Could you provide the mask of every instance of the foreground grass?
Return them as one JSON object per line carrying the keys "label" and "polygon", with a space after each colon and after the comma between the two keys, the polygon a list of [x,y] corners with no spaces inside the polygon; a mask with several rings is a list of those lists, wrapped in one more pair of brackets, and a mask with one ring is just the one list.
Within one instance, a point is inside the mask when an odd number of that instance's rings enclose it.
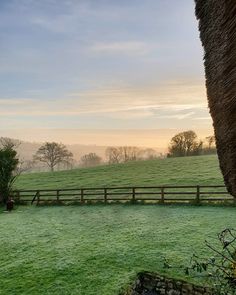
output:
{"label": "foreground grass", "polygon": [[22,175],[18,180],[16,184],[16,188],[21,189],[45,189],[50,188],[54,189],[65,188],[93,187],[116,186],[167,185],[209,185],[207,184],[219,185],[223,184],[222,176],[219,167],[217,156],[213,155],[209,156],[202,156],[175,158],[160,160],[133,162],[123,164],[102,166],[98,167],[83,169],[76,169],[68,171],[41,173],[35,173]]}
{"label": "foreground grass", "polygon": [[[213,236],[226,227],[235,227],[235,208],[225,207],[161,206],[121,205],[95,206],[39,207],[20,207],[11,214],[0,213],[1,226],[0,231],[1,240],[0,273],[0,294],[9,295],[25,294],[90,295],[111,295],[118,294],[122,287],[127,286],[137,272],[144,270],[149,271],[163,271],[162,264],[162,258],[167,255],[174,263],[187,265],[193,252],[203,255],[210,255],[204,245],[204,239],[209,236]],[[182,278],[184,274],[176,269],[170,269],[168,274]]]}

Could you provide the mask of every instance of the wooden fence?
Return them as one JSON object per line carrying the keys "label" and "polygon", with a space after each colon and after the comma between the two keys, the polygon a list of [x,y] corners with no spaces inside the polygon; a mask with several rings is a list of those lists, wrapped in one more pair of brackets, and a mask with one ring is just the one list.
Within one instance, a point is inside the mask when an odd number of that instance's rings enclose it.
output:
{"label": "wooden fence", "polygon": [[220,202],[234,202],[234,198],[227,192],[225,186],[214,185],[202,186],[198,185],[196,186],[151,186],[129,187],[111,187],[83,188],[53,189],[31,190],[18,190],[14,192],[15,199],[21,202],[30,202],[31,204],[50,203],[76,202],[80,203],[101,202],[108,203],[116,201],[121,202],[129,201],[134,202],[145,202],[149,203],[152,202],[163,203],[161,204],[179,202],[200,204],[206,202],[211,202],[215,203]]}

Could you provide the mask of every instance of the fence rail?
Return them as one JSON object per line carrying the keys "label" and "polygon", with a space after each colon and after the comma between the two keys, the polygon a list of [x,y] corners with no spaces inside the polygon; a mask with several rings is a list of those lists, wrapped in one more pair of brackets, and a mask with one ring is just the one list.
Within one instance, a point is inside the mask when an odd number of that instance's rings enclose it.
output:
{"label": "fence rail", "polygon": [[179,202],[200,204],[206,202],[234,202],[234,198],[227,192],[225,186],[217,185],[197,185],[187,186],[184,185],[180,186],[155,186],[109,187],[78,188],[54,189],[28,190],[20,190],[14,191],[15,199],[22,202],[29,202],[32,204],[49,203],[56,202],[54,203],[67,202],[78,202],[82,204],[87,202],[103,202],[105,203],[117,201],[125,202],[126,201],[138,202],[142,201],[145,202],[170,203]]}

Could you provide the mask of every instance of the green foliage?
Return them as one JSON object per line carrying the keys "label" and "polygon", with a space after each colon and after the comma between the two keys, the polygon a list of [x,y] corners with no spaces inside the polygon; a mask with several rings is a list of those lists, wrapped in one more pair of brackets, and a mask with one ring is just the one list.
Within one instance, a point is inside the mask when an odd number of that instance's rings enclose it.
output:
{"label": "green foliage", "polygon": [[190,130],[189,131],[185,131],[177,134],[171,139],[171,142],[169,148],[169,152],[168,156],[173,157],[179,157],[195,155],[200,155],[202,150],[203,145],[203,141],[198,141],[197,136],[197,135],[194,131]]}
{"label": "green foliage", "polygon": [[[207,258],[194,254],[192,255],[189,266],[181,266],[183,265],[176,266],[176,268],[183,269],[186,275],[193,277],[197,273],[206,278],[211,284],[214,288],[216,295],[236,295],[236,230],[232,229],[226,228],[217,235],[217,240],[205,241],[206,246],[212,251],[211,256]],[[164,257],[163,264],[163,268],[167,269],[173,268],[168,257]]]}
{"label": "green foliage", "polygon": [[[163,256],[169,257],[171,261],[181,265],[188,265],[193,252],[206,257],[211,255],[211,250],[204,246],[204,238],[210,234],[216,235],[225,226],[233,227],[235,223],[235,208],[223,207],[155,206],[129,205],[96,205],[91,206],[79,206],[21,207],[10,216],[6,214],[0,214],[1,221],[0,236],[5,238],[1,240],[1,251],[5,254],[0,256],[0,294],[29,295],[45,294],[56,295],[105,295],[118,294],[122,287],[128,285],[138,272],[145,271],[152,271],[163,272],[162,260]],[[170,268],[163,271],[169,276],[184,279],[189,279],[181,269]],[[191,279],[198,284],[206,284],[205,278],[201,277]]]}
{"label": "green foliage", "polygon": [[11,196],[12,187],[15,180],[16,180],[17,174],[17,167],[19,163],[19,159],[17,157],[17,153],[12,146],[8,145],[1,147],[0,150],[0,203],[2,202],[6,203],[7,199]]}
{"label": "green foliage", "polygon": [[207,259],[201,258],[195,255],[193,256],[191,265],[189,269],[194,270],[201,273],[205,273],[208,277],[209,276],[216,290],[217,294],[222,295],[236,295],[236,230],[227,228],[218,234],[218,242],[220,242],[220,245],[217,244],[215,240],[210,242],[206,240],[206,245],[212,252],[214,256]]}
{"label": "green foliage", "polygon": [[117,186],[140,186],[175,185],[210,185],[223,184],[223,178],[219,168],[218,158],[214,155],[209,156],[186,157],[176,158],[171,158],[132,162],[110,165],[105,165],[89,168],[76,169],[67,171],[23,174],[17,179],[17,188],[22,189],[42,189],[53,188],[51,189],[86,187]]}

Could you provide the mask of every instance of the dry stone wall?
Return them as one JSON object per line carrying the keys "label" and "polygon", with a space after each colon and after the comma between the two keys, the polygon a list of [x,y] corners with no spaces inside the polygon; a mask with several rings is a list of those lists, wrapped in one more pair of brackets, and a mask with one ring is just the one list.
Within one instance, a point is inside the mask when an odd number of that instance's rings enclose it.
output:
{"label": "dry stone wall", "polygon": [[208,287],[204,287],[195,285],[181,280],[176,280],[172,278],[168,278],[164,276],[156,274],[148,273],[142,273],[138,275],[138,278],[134,284],[124,295],[214,295],[213,290]]}

